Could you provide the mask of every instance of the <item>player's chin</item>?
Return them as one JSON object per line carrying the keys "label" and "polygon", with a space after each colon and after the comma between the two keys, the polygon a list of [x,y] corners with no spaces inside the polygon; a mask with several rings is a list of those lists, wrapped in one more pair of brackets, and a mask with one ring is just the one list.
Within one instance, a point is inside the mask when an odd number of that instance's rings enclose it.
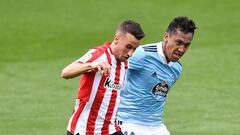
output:
{"label": "player's chin", "polygon": [[173,57],[172,57],[171,61],[174,62],[178,61],[181,57],[182,56],[177,55]]}
{"label": "player's chin", "polygon": [[183,55],[178,54],[174,54],[173,57],[174,61],[178,61],[182,56]]}
{"label": "player's chin", "polygon": [[129,57],[123,57],[122,62],[123,62],[129,59]]}
{"label": "player's chin", "polygon": [[120,61],[118,62],[124,62],[129,58],[123,57],[120,58],[116,60]]}

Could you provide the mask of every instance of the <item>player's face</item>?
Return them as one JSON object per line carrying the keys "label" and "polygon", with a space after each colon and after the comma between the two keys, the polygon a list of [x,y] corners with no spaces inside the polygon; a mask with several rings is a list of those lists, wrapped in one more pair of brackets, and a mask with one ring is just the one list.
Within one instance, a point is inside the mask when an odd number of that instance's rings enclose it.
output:
{"label": "player's face", "polygon": [[128,33],[124,34],[115,35],[114,43],[115,41],[116,47],[115,45],[114,55],[118,61],[124,62],[125,61],[130,57],[131,57],[134,52],[139,45],[140,44],[140,40],[137,39],[132,35]]}
{"label": "player's face", "polygon": [[188,33],[184,34],[184,33],[178,30],[176,30],[176,32],[171,34],[166,32],[164,35],[164,42],[163,51],[166,57],[168,62],[172,61],[174,62],[180,59],[184,54],[187,50],[191,43],[193,37],[192,33]]}

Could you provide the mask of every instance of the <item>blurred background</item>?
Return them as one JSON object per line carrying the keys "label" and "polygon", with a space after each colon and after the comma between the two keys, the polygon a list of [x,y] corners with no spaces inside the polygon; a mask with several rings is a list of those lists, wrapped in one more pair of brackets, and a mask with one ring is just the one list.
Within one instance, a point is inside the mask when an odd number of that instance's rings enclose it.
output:
{"label": "blurred background", "polygon": [[0,0],[0,135],[58,135],[65,134],[68,121],[71,115],[77,93],[79,82],[79,78],[69,80],[65,80],[60,77],[61,71],[65,66],[79,58],[89,49],[102,44],[106,41],[112,41],[116,28],[120,22],[126,19],[133,19],[141,24],[146,36],[142,41],[143,44],[161,41],[164,33],[170,21],[177,16],[187,16],[195,21],[198,28],[189,50],[181,60],[183,67],[183,73],[180,79],[172,89],[168,96],[164,114],[164,121],[172,135],[239,135],[240,131],[240,76],[240,65],[239,61],[240,57],[240,34],[239,30],[240,26],[240,1],[236,0],[183,0],[179,1],[161,0],[123,0],[119,1],[115,0],[27,0]]}

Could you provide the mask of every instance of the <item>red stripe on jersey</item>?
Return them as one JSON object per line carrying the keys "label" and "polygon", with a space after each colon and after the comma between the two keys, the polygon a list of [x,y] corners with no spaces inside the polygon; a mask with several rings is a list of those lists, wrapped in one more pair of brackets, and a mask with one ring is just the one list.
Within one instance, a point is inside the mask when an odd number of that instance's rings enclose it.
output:
{"label": "red stripe on jersey", "polygon": [[[78,93],[78,99],[80,99],[86,102],[89,100],[91,92],[94,79],[95,75],[96,72],[88,72],[90,73],[86,73],[82,74],[80,82],[80,85]],[[110,48],[109,44],[111,43],[107,42],[102,46],[100,46],[95,49],[97,49],[94,53],[93,51],[92,58],[86,62],[91,62],[98,58],[99,57],[105,52],[105,53],[107,56],[108,61],[110,60],[109,64],[111,61],[111,59],[109,54],[107,50],[109,48]]]}
{"label": "red stripe on jersey", "polygon": [[110,43],[109,42],[105,42],[104,45],[100,46],[96,48],[93,48],[97,50],[96,51],[92,53],[92,57],[86,62],[92,62],[101,56],[105,51],[106,50],[108,49],[106,48],[110,48]]}
{"label": "red stripe on jersey", "polygon": [[74,134],[76,127],[77,122],[80,115],[82,111],[86,104],[86,102],[80,102],[78,107],[77,110],[73,111],[76,112],[74,116],[73,117],[72,122],[71,120],[71,125],[70,128],[71,126],[71,131],[69,131],[73,134]]}
{"label": "red stripe on jersey", "polygon": [[96,96],[91,107],[91,108],[88,119],[87,124],[86,131],[87,135],[94,135],[95,124],[98,114],[98,112],[99,110],[104,97],[105,91],[106,93],[106,88],[103,87],[107,77],[105,76],[104,75],[101,79],[96,95]]}
{"label": "red stripe on jersey", "polygon": [[[113,54],[112,49],[113,48],[109,47],[110,53]],[[107,42],[105,42],[109,44],[111,43]]]}
{"label": "red stripe on jersey", "polygon": [[125,69],[128,69],[128,60],[124,62],[125,66]]}
{"label": "red stripe on jersey", "polygon": [[[114,110],[116,104],[117,94],[117,90],[112,90],[111,100],[110,98],[108,109],[106,114],[105,117],[104,123],[102,129],[102,135],[106,135],[109,134],[109,126],[111,122],[111,120]],[[120,79],[121,63],[119,62],[117,62],[115,76],[115,84],[119,84]],[[118,132],[119,130],[118,131],[116,126],[115,128]]]}
{"label": "red stripe on jersey", "polygon": [[117,123],[117,120],[115,120],[115,128],[117,132],[120,131],[121,131],[121,130]]}
{"label": "red stripe on jersey", "polygon": [[91,92],[92,92],[92,87],[94,82],[94,78],[96,73],[86,73],[82,74],[80,82],[80,84],[78,92],[78,97],[76,97],[82,101],[87,102],[89,100]]}
{"label": "red stripe on jersey", "polygon": [[[103,75],[101,80],[97,91],[96,96],[93,102],[90,112],[87,124],[87,126],[86,130],[91,132],[87,135],[92,135],[95,133],[90,131],[94,131],[95,127],[95,123],[98,115],[98,112],[99,110],[104,97],[105,91],[106,93],[106,88],[104,88],[104,84],[106,80],[107,77]],[[105,53],[107,57],[108,62],[111,66],[111,57],[107,49],[106,48]]]}
{"label": "red stripe on jersey", "polygon": [[[115,81],[115,83],[119,83],[120,79],[121,63],[117,63],[117,69],[116,69],[118,73],[119,71],[119,76],[116,76]],[[115,123],[115,127],[116,131],[120,131],[120,129],[116,123],[116,120]],[[127,69],[127,63],[129,63],[125,61],[124,64],[125,62],[125,69]]]}
{"label": "red stripe on jersey", "polygon": [[100,50],[96,50],[96,51],[92,53],[92,57],[86,62],[84,63],[92,62],[101,56],[104,52],[99,49]]}
{"label": "red stripe on jersey", "polygon": [[119,84],[120,78],[121,64],[120,62],[117,62],[117,64],[115,76],[115,84]]}
{"label": "red stripe on jersey", "polygon": [[112,117],[116,102],[117,95],[117,91],[116,90],[112,90],[112,94],[110,99],[109,104],[105,118],[104,123],[102,129],[101,128],[102,134],[100,135],[109,135],[109,126],[111,122],[111,117]]}
{"label": "red stripe on jersey", "polygon": [[[107,57],[108,62],[111,66],[112,65],[111,62],[111,57],[107,49],[105,52],[105,53]],[[110,47],[109,48],[110,50]]]}

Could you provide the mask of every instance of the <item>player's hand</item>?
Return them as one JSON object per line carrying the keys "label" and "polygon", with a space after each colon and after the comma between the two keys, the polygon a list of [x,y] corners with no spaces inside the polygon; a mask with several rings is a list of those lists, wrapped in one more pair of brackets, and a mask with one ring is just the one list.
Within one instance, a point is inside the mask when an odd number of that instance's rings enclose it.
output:
{"label": "player's hand", "polygon": [[102,61],[104,62],[92,62],[91,65],[92,68],[97,70],[98,71],[102,72],[100,73],[106,76],[109,76],[110,74],[111,68],[110,64],[106,61]]}

